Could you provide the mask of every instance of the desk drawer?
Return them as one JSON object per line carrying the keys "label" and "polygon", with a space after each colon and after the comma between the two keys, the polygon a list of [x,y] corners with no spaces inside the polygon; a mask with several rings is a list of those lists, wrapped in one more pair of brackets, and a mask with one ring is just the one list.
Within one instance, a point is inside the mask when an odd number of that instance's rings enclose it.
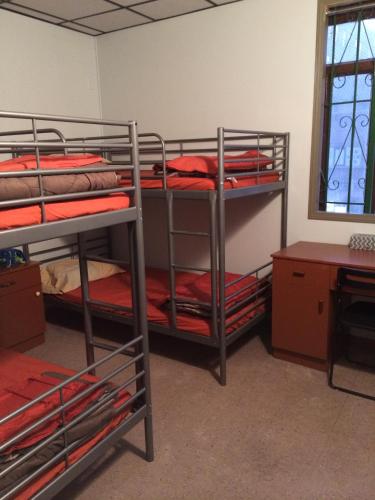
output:
{"label": "desk drawer", "polygon": [[[328,286],[329,281],[330,266],[301,261],[296,261],[286,260],[275,263],[277,267],[278,278],[285,286],[300,287],[309,287],[311,286],[316,287],[317,281],[321,283],[321,287]],[[323,280],[324,283],[320,282]]]}
{"label": "desk drawer", "polygon": [[20,267],[13,270],[1,271],[0,274],[0,297],[20,291],[30,287],[40,285],[40,273],[38,265],[26,265]]}

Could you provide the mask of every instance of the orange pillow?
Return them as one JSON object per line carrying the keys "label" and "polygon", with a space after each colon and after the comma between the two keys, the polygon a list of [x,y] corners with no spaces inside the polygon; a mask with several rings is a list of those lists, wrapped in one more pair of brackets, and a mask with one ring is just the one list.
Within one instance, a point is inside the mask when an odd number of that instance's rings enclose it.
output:
{"label": "orange pillow", "polygon": [[[216,175],[218,171],[218,160],[217,156],[182,156],[166,162],[167,168],[181,172],[197,172],[207,174]],[[272,163],[271,159],[257,150],[253,149],[238,155],[225,155],[225,160],[237,159],[241,161],[233,162],[226,162],[224,166],[226,171],[251,170],[259,168],[263,168]]]}

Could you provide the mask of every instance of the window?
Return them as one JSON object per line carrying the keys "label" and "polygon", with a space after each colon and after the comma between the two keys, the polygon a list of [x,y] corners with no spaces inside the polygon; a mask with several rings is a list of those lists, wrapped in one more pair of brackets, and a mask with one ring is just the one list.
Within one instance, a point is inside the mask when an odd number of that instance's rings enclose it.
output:
{"label": "window", "polygon": [[317,78],[315,96],[311,190],[310,197],[310,217],[317,218],[364,220],[368,215],[370,221],[374,222],[375,210],[375,58],[375,2],[347,2],[331,0],[320,0],[317,51]]}

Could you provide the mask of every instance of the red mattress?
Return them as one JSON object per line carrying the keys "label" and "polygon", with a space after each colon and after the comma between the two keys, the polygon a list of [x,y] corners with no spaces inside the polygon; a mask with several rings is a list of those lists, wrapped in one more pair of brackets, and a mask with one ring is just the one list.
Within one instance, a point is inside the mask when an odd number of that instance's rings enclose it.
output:
{"label": "red mattress", "polygon": [[[120,193],[104,197],[57,203],[48,203],[45,205],[46,209],[46,218],[48,222],[52,222],[65,219],[124,209],[128,208],[130,203],[128,196]],[[33,205],[31,206],[13,209],[0,210],[0,230],[5,230],[25,226],[36,225],[42,223],[42,217],[40,205]]]}
{"label": "red mattress", "polygon": [[[63,380],[55,379],[52,383],[51,372],[69,376],[75,373],[63,367],[35,359],[26,355],[0,349],[0,416],[3,417],[42,394],[54,386],[58,385]],[[56,407],[57,399],[53,395],[44,399],[13,419],[0,426],[0,443],[5,441],[26,426],[34,422]],[[130,410],[126,410],[113,417],[109,422],[69,455],[69,463],[73,464],[93,447],[125,418]],[[13,452],[37,443],[53,433],[57,428],[57,418],[52,417],[47,424],[41,425],[32,433],[12,447],[7,453]],[[65,462],[61,461],[41,476],[16,497],[25,500],[29,498],[65,469]],[[69,407],[66,414],[67,420],[71,420],[101,395],[97,392],[103,393],[105,388],[99,388]],[[66,385],[64,389],[64,398],[68,401],[72,397],[88,387],[83,381],[76,381]],[[122,391],[113,407],[121,406],[130,396],[128,392]],[[100,380],[87,374],[83,379],[90,382]]]}
{"label": "red mattress", "polygon": [[[158,269],[148,268],[146,272],[147,314],[149,322],[164,326],[168,326],[170,313],[164,306],[169,297],[169,276],[167,271]],[[130,274],[127,271],[107,278],[90,282],[90,298],[121,306],[132,307]],[[177,316],[177,326],[179,330],[204,336],[209,336],[212,334],[211,329],[211,320],[195,316],[185,313],[179,313]],[[180,272],[176,274],[176,285],[177,289],[192,284],[197,281],[198,275],[192,273]],[[231,333],[254,316],[264,312],[264,306],[263,304],[248,313],[231,326],[227,328],[227,334]],[[53,296],[60,300],[75,304],[81,304],[81,289],[78,288],[67,293]],[[129,313],[123,312],[113,311],[113,314],[129,316]],[[240,275],[226,273],[229,278],[233,280]],[[197,300],[203,300],[198,295]],[[230,317],[231,321],[235,316]],[[236,314],[239,315],[241,311]]]}
{"label": "red mattress", "polygon": [[[167,186],[169,189],[180,190],[201,190],[199,191],[214,190],[218,189],[216,179],[204,177],[184,177],[171,175],[167,177]],[[260,185],[277,182],[280,180],[280,174],[274,171],[263,172],[257,177],[244,177],[233,180],[226,180],[224,184],[224,189],[235,189],[252,186]],[[143,177],[152,175],[153,170],[142,170],[141,175],[141,185],[143,189],[163,189],[163,180],[161,175],[155,176],[155,179],[142,179]],[[123,180],[121,184],[126,185],[131,181]]]}

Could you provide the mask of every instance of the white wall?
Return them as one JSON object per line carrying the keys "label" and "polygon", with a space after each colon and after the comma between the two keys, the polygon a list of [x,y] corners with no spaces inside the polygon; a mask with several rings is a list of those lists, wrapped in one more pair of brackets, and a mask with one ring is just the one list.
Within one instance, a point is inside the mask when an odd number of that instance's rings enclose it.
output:
{"label": "white wall", "polygon": [[[0,110],[16,111],[77,116],[100,117],[100,105],[98,85],[96,47],[95,39],[82,34],[6,11],[0,10],[0,52],[1,56],[0,75]],[[65,126],[65,130],[74,133],[75,128]],[[8,124],[4,125],[2,120],[0,126],[3,130]]]}
{"label": "white wall", "polygon": [[[19,15],[2,10],[0,10],[0,52],[1,56],[0,75],[0,109],[6,111],[15,111],[76,116],[100,117],[100,98],[98,86],[96,43],[94,38]],[[38,122],[37,127],[56,126],[69,136],[87,132],[87,128],[83,126],[42,122]],[[31,120],[0,120],[0,130],[31,129]],[[49,247],[50,242],[33,245],[33,251]],[[88,129],[94,134],[100,130],[96,125]],[[63,238],[64,242],[70,238]]]}
{"label": "white wall", "polygon": [[[168,137],[208,134],[213,135],[217,126],[291,132],[289,211],[289,243],[301,240],[347,243],[352,232],[374,232],[373,225],[338,222],[314,221],[307,218],[314,77],[316,19],[316,0],[245,0],[219,8],[103,36],[98,38],[98,49],[103,116],[115,118],[131,116],[136,118],[142,130],[155,130]],[[255,221],[248,223],[244,215],[228,245],[238,268],[244,268],[251,252],[260,245],[258,256],[277,246],[279,219],[276,202],[255,220],[261,235],[254,241],[251,230]],[[162,250],[157,239],[157,231],[153,222],[154,240],[146,245],[146,251],[158,261]],[[243,201],[232,210],[239,214],[245,213],[247,201]],[[146,217],[151,211],[146,208]]]}

